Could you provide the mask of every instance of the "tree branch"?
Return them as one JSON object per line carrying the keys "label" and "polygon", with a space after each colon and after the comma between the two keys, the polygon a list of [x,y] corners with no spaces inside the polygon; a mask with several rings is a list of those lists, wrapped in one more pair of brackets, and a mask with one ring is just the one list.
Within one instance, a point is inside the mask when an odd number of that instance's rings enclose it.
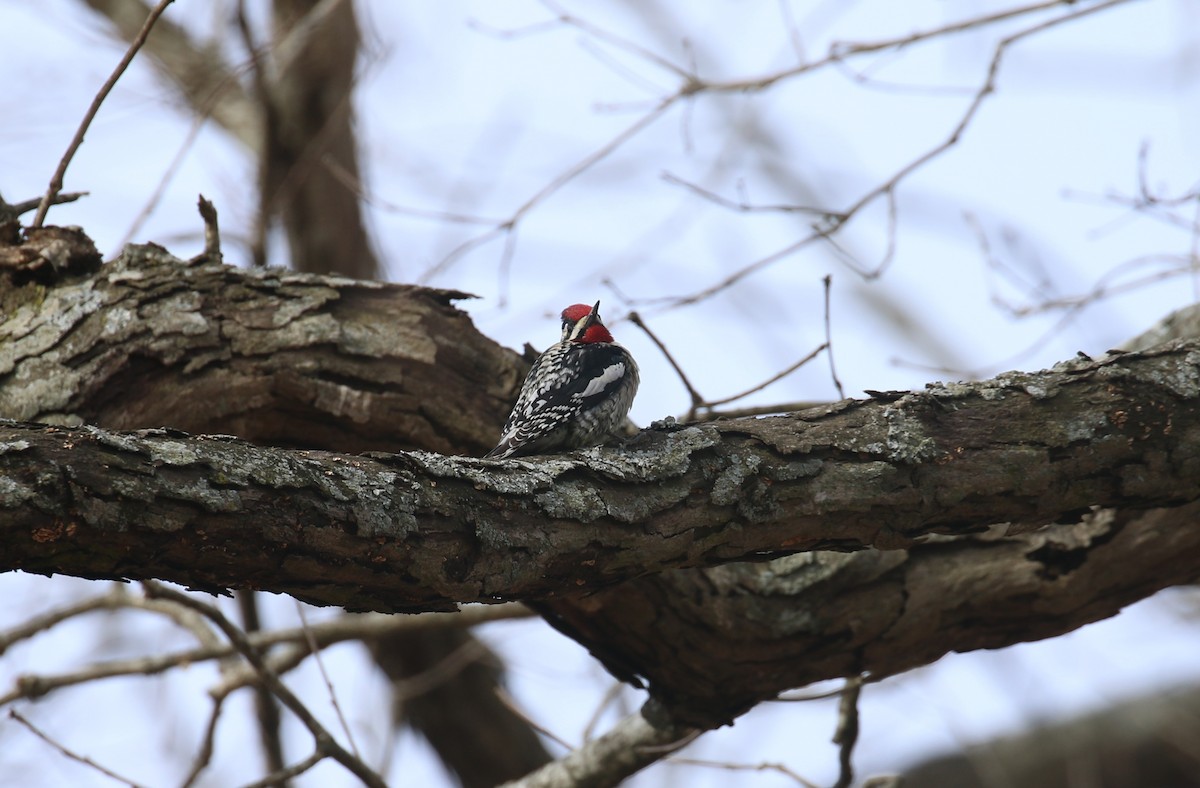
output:
{"label": "tree branch", "polygon": [[[1200,530],[1193,526],[1200,493],[1200,344],[1175,342],[1139,352],[1066,362],[1049,371],[847,401],[782,417],[647,431],[625,448],[501,463],[421,452],[363,457],[258,447],[240,440],[159,430],[130,433],[13,423],[0,428],[0,554],[4,567],[96,577],[159,577],[213,590],[246,587],[290,593],[313,602],[379,610],[451,609],[463,600],[527,599],[624,679],[646,681],[677,724],[712,728],[784,689],[835,676],[885,676],[959,651],[1048,637],[1106,616],[1160,588],[1200,577]],[[144,423],[226,423],[258,441],[354,426],[342,445],[355,451],[439,439],[455,446],[485,446],[524,370],[516,356],[485,340],[446,301],[450,293],[179,262],[153,247],[141,247],[91,276],[67,275],[57,284],[12,290],[0,348],[0,407],[23,418]],[[994,522],[1014,522],[1015,537],[987,527]],[[796,552],[880,548],[851,555]],[[1114,511],[1078,519],[1098,506]]]}
{"label": "tree branch", "polygon": [[595,788],[618,785],[621,781],[645,767],[677,751],[692,741],[699,732],[672,725],[654,726],[640,712],[624,719],[609,732],[591,741],[559,760],[551,763],[517,781],[505,784],[504,788]]}
{"label": "tree branch", "polygon": [[595,590],[655,571],[742,561],[817,549],[899,548],[929,533],[966,534],[998,521],[1037,527],[1101,505],[1138,510],[1200,499],[1200,344],[1185,343],[1096,361],[1076,361],[1039,374],[1010,373],[988,382],[936,387],[892,401],[854,401],[773,419],[731,421],[644,434],[628,449],[505,462],[453,458],[422,452],[368,458],[262,448],[236,440],[154,430],[128,434],[14,424],[0,428],[0,471],[8,480],[0,500],[8,514],[1,537],[4,567],[112,578],[162,577],[210,589],[254,587],[289,593],[313,603],[382,610],[452,609],[455,602],[553,598],[567,589]]}

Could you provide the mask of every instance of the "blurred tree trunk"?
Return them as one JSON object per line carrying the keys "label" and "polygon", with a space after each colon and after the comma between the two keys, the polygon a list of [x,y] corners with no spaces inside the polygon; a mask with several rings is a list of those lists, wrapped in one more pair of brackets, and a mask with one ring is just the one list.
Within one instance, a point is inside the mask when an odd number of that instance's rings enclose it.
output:
{"label": "blurred tree trunk", "polygon": [[[144,47],[162,74],[174,84],[198,118],[211,117],[243,145],[259,166],[260,178],[257,191],[261,208],[251,252],[258,265],[267,263],[266,230],[274,220],[283,223],[293,267],[304,272],[335,273],[359,279],[376,279],[382,271],[365,226],[358,189],[361,178],[354,122],[353,90],[360,38],[351,0],[278,0],[272,5],[273,39],[261,45],[253,42],[247,21],[239,20],[247,45],[254,48],[250,85],[243,84],[243,72],[225,59],[223,41],[198,42],[168,17],[159,20]],[[83,0],[89,7],[107,17],[126,41],[135,37],[151,8],[142,0]]]}
{"label": "blurred tree trunk", "polygon": [[[258,82],[265,94],[260,98],[265,115],[262,196],[266,215],[280,217],[286,230],[294,269],[305,272],[335,273],[358,279],[376,279],[381,272],[365,229],[359,196],[346,181],[356,185],[361,181],[354,124],[353,88],[360,39],[353,3],[348,0],[276,0],[273,4],[275,57],[260,61],[260,73],[272,63],[277,73]],[[323,12],[323,17],[309,28],[300,29],[310,15]],[[259,264],[265,264],[265,252],[257,255]]]}
{"label": "blurred tree trunk", "polygon": [[1151,786],[1190,788],[1200,785],[1200,687],[1186,686],[1127,701],[1079,717],[1036,726],[1022,733],[965,748],[961,753],[932,758],[905,771],[904,788],[1095,788],[1144,788]]}

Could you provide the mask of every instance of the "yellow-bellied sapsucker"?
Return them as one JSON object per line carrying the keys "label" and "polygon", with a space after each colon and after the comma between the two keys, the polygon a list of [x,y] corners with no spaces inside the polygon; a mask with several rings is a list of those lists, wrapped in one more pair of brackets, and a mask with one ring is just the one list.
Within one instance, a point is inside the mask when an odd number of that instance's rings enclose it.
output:
{"label": "yellow-bellied sapsucker", "polygon": [[557,452],[601,444],[622,424],[630,408],[639,383],[638,369],[630,353],[615,341],[600,319],[598,302],[592,307],[577,303],[562,311],[562,339],[538,357],[527,376],[515,405],[503,429],[501,440],[485,457],[502,459],[508,457]]}

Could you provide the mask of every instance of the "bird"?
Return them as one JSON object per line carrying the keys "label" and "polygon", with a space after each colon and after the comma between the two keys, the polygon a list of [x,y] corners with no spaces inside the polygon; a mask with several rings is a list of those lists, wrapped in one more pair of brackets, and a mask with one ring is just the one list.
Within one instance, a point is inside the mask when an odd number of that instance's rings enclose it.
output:
{"label": "bird", "polygon": [[527,375],[515,404],[504,426],[498,445],[484,456],[495,459],[568,451],[602,444],[625,421],[639,384],[638,367],[628,350],[616,342],[601,320],[598,300],[593,307],[576,303],[562,310],[562,338],[538,357]]}

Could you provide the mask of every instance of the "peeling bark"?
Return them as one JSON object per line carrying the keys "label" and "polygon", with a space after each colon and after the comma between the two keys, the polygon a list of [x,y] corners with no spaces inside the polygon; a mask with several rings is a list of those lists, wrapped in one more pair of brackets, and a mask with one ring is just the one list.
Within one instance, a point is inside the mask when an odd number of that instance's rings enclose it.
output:
{"label": "peeling bark", "polygon": [[[481,453],[490,447],[527,365],[474,331],[467,316],[450,304],[469,295],[455,291],[390,285],[292,273],[277,269],[247,271],[203,261],[181,262],[157,246],[133,246],[91,278],[64,278],[51,288],[38,281],[20,281],[3,289],[4,320],[0,325],[0,414],[8,418],[75,426],[101,423],[116,429],[164,425],[188,431],[222,432],[273,445],[334,445],[346,451],[394,450],[419,446],[436,451]],[[86,237],[60,228],[45,228],[67,236],[64,262],[94,251]]]}

